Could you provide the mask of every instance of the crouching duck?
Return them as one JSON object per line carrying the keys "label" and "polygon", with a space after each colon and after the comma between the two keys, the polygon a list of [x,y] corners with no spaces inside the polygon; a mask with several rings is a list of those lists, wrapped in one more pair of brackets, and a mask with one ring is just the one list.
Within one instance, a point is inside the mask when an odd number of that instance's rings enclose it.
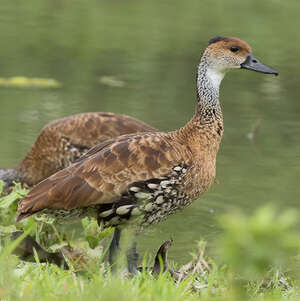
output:
{"label": "crouching duck", "polygon": [[4,181],[5,188],[9,187],[13,182],[20,182],[28,186],[32,186],[60,170],[68,166],[85,153],[92,147],[107,140],[126,134],[141,132],[157,131],[156,129],[143,122],[128,116],[111,113],[97,112],[92,113],[86,113],[78,114],[56,120],[44,126],[35,142],[21,163],[14,168],[4,168],[0,169],[0,180]]}
{"label": "crouching duck", "polygon": [[[136,265],[135,239],[137,234],[150,225],[162,221],[168,216],[184,208],[189,205],[208,189],[215,179],[216,173],[216,159],[223,132],[223,120],[219,97],[219,86],[225,74],[232,69],[247,69],[277,75],[276,71],[262,64],[253,56],[250,46],[245,42],[237,38],[229,37],[217,37],[211,39],[201,58],[197,73],[197,101],[196,112],[192,118],[183,128],[170,132],[155,132],[126,135],[107,141],[94,147],[74,164],[65,169],[58,172],[35,186],[19,204],[17,221],[38,213],[45,218],[51,217],[58,221],[64,222],[68,219],[76,219],[86,216],[92,216],[98,219],[98,223],[104,227],[115,227],[114,237],[111,243],[109,258],[112,265],[115,261],[115,256],[120,244],[128,253],[128,267],[131,272],[135,271]],[[118,242],[124,229],[129,229],[126,241],[126,245]]]}

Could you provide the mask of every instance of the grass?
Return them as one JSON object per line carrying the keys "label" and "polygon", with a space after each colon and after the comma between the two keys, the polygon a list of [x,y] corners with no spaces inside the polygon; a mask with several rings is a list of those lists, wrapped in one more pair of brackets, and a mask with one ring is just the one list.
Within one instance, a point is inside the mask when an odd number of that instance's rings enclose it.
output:
{"label": "grass", "polygon": [[[188,264],[182,267],[174,267],[177,263],[169,263],[180,275],[180,280],[175,281],[168,272],[153,276],[145,269],[139,274],[132,277],[121,272],[112,274],[104,260],[103,251],[99,244],[112,231],[100,232],[94,221],[85,220],[82,222],[83,230],[80,239],[69,240],[66,234],[59,231],[52,225],[40,225],[33,218],[18,226],[27,233],[17,239],[22,240],[28,232],[51,250],[60,249],[62,245],[71,244],[74,248],[70,261],[71,269],[65,270],[53,264],[41,263],[37,253],[33,254],[36,262],[24,262],[12,253],[20,241],[9,241],[9,233],[17,229],[14,223],[17,200],[26,193],[18,184],[9,195],[0,198],[0,240],[0,300],[146,300],[225,300],[299,300],[299,266],[300,236],[297,229],[298,217],[295,210],[280,211],[271,206],[261,207],[251,216],[238,211],[222,216],[219,221],[223,229],[221,237],[215,244],[214,258],[210,258],[206,253],[206,243],[202,241]],[[144,259],[144,266],[149,265],[150,260]]]}

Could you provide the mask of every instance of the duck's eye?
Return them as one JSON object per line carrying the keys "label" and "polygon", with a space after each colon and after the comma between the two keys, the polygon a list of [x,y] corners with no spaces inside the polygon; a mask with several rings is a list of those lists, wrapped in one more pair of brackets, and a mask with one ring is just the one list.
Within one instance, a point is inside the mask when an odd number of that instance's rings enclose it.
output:
{"label": "duck's eye", "polygon": [[231,46],[230,49],[231,52],[236,52],[240,49],[236,46]]}

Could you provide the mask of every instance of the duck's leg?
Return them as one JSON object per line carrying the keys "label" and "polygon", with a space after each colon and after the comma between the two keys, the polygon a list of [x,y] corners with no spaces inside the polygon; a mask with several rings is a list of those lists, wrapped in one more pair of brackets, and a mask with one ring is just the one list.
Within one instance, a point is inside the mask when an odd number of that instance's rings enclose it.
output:
{"label": "duck's leg", "polygon": [[109,263],[112,268],[116,265],[117,258],[117,254],[120,248],[120,244],[121,230],[117,228],[115,228],[112,240],[109,247]]}
{"label": "duck's leg", "polygon": [[121,268],[125,266],[127,260],[128,272],[135,274],[137,273],[137,266],[138,254],[136,250],[136,238],[133,238],[133,233],[135,232],[129,231],[125,231],[124,235],[122,235],[122,242],[121,246],[124,251],[126,250],[126,259],[124,258],[125,254],[120,254],[120,250],[121,231],[119,228],[115,228],[114,234],[109,249],[109,263],[112,268],[112,270],[116,270],[117,265]]}
{"label": "duck's leg", "polygon": [[132,245],[128,250],[127,253],[127,257],[128,271],[133,274],[136,274],[138,270],[137,267],[137,263],[139,255],[137,252],[137,251],[136,247],[137,243],[135,238]]}

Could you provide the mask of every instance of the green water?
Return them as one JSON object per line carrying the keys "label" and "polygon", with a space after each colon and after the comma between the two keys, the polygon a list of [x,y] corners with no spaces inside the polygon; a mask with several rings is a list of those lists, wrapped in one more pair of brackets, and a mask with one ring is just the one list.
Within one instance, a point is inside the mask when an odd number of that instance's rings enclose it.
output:
{"label": "green water", "polygon": [[[154,250],[163,241],[173,236],[175,243],[170,252],[171,257],[178,259],[186,258],[201,237],[210,240],[219,232],[215,219],[223,212],[239,208],[250,212],[258,206],[267,203],[273,203],[279,206],[299,208],[300,138],[300,69],[299,0],[263,0],[242,1],[232,0],[151,0],[101,0],[58,0],[41,0],[22,1],[2,0],[0,10],[0,77],[23,76],[30,77],[53,78],[63,83],[61,89],[0,88],[0,167],[10,167],[19,162],[24,156],[43,125],[54,119],[81,112],[92,111],[108,111],[127,114],[142,120],[162,130],[176,129],[184,124],[193,114],[195,99],[195,71],[201,52],[209,39],[217,35],[237,36],[245,40],[252,46],[254,55],[263,62],[278,70],[280,74],[277,78],[244,70],[235,71],[227,75],[222,84],[220,95],[224,114],[225,132],[218,157],[217,176],[220,183],[215,185],[199,200],[183,212],[171,217],[165,222],[149,229],[141,238],[140,245],[142,250]],[[99,83],[99,77],[112,76],[124,82],[124,87],[114,87]],[[259,124],[253,142],[247,136],[255,124]]]}

